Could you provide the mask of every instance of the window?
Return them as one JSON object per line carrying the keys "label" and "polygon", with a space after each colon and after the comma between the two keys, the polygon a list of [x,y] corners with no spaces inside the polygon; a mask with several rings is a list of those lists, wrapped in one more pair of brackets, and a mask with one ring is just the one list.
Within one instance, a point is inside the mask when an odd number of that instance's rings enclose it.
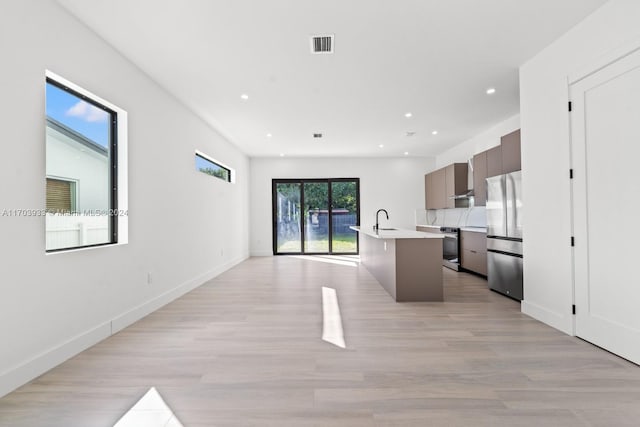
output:
{"label": "window", "polygon": [[349,227],[359,225],[359,178],[335,178],[333,179],[272,179],[273,254],[277,255],[282,254],[358,254],[358,234]]}
{"label": "window", "polygon": [[197,151],[195,155],[195,160],[196,170],[211,176],[218,178],[227,182],[232,182],[232,170],[215,161],[207,156]]}
{"label": "window", "polygon": [[96,97],[64,80],[52,77],[52,73],[47,73],[46,86],[46,246],[47,252],[118,243],[118,113]]}
{"label": "window", "polygon": [[76,182],[67,180],[51,178],[47,177],[46,196],[46,211],[50,213],[69,213],[76,212]]}

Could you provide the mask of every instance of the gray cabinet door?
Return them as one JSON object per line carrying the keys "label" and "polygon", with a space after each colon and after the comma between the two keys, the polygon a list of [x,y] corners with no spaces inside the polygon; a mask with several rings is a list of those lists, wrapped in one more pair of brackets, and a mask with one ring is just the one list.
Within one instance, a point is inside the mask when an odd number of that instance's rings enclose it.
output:
{"label": "gray cabinet door", "polygon": [[455,194],[455,168],[453,163],[445,168],[445,204],[446,208],[455,208],[455,200],[452,198]]}
{"label": "gray cabinet door", "polygon": [[431,173],[425,175],[425,209],[435,209],[434,197],[433,190],[433,178]]}
{"label": "gray cabinet door", "polygon": [[432,183],[434,198],[434,207],[432,207],[436,209],[447,208],[446,200],[447,202],[446,193],[446,172],[444,168],[442,168],[432,173]]}
{"label": "gray cabinet door", "polygon": [[473,178],[474,192],[475,206],[485,206],[486,202],[486,198],[487,158],[487,152],[485,151],[474,156],[473,161]]}
{"label": "gray cabinet door", "polygon": [[502,153],[501,146],[497,146],[488,150],[487,151],[487,177],[497,176],[502,174]]}
{"label": "gray cabinet door", "polygon": [[501,138],[502,170],[504,174],[521,170],[521,145],[520,130],[517,130],[502,137]]}
{"label": "gray cabinet door", "polygon": [[487,276],[487,244],[486,233],[466,231],[461,231],[460,236],[461,262],[461,266],[466,269]]}

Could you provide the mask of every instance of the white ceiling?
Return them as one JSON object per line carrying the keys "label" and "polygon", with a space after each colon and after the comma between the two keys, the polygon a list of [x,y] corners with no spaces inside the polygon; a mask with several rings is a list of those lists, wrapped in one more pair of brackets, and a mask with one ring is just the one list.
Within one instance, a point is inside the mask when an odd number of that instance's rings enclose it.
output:
{"label": "white ceiling", "polygon": [[[518,113],[518,67],[605,2],[605,0],[332,0],[320,1],[288,0],[58,0],[61,4],[250,156],[383,156],[402,156],[406,150],[413,156],[433,156]],[[309,35],[335,33],[334,55],[311,55]],[[484,91],[493,86],[497,92],[489,97]],[[321,140],[311,138],[316,131],[325,134]],[[249,94],[249,100],[241,100],[240,94]],[[416,132],[414,137],[406,137],[408,131]]]}

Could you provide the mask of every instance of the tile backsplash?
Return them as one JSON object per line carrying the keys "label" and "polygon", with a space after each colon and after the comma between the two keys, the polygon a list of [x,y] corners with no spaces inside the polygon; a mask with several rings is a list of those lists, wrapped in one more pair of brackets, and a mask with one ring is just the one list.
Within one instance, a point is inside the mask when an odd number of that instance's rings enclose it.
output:
{"label": "tile backsplash", "polygon": [[486,227],[486,210],[484,206],[465,208],[446,209],[426,210],[422,209],[416,210],[416,225],[430,225],[456,227]]}

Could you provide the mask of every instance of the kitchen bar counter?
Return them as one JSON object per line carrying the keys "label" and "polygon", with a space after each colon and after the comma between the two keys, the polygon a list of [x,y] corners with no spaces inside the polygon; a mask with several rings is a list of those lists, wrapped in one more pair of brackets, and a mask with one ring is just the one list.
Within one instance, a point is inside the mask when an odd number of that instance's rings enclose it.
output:
{"label": "kitchen bar counter", "polygon": [[381,229],[377,231],[361,229],[359,226],[351,226],[350,228],[361,233],[377,239],[442,239],[443,235],[433,233],[402,229]]}
{"label": "kitchen bar counter", "polygon": [[410,230],[381,230],[377,232],[366,230],[359,227],[349,227],[360,233],[360,251],[361,263],[377,280],[386,291],[398,302],[421,301],[443,301],[442,252],[442,234],[429,233]]}
{"label": "kitchen bar counter", "polygon": [[[452,226],[452,227],[461,229],[459,230],[462,231],[467,231],[485,233],[487,232],[487,228],[485,227],[469,226],[464,226],[460,227],[456,226]],[[424,229],[424,231],[428,232],[431,228],[435,231],[440,229],[442,227],[440,226],[432,225],[418,224],[417,223],[416,228]]]}

